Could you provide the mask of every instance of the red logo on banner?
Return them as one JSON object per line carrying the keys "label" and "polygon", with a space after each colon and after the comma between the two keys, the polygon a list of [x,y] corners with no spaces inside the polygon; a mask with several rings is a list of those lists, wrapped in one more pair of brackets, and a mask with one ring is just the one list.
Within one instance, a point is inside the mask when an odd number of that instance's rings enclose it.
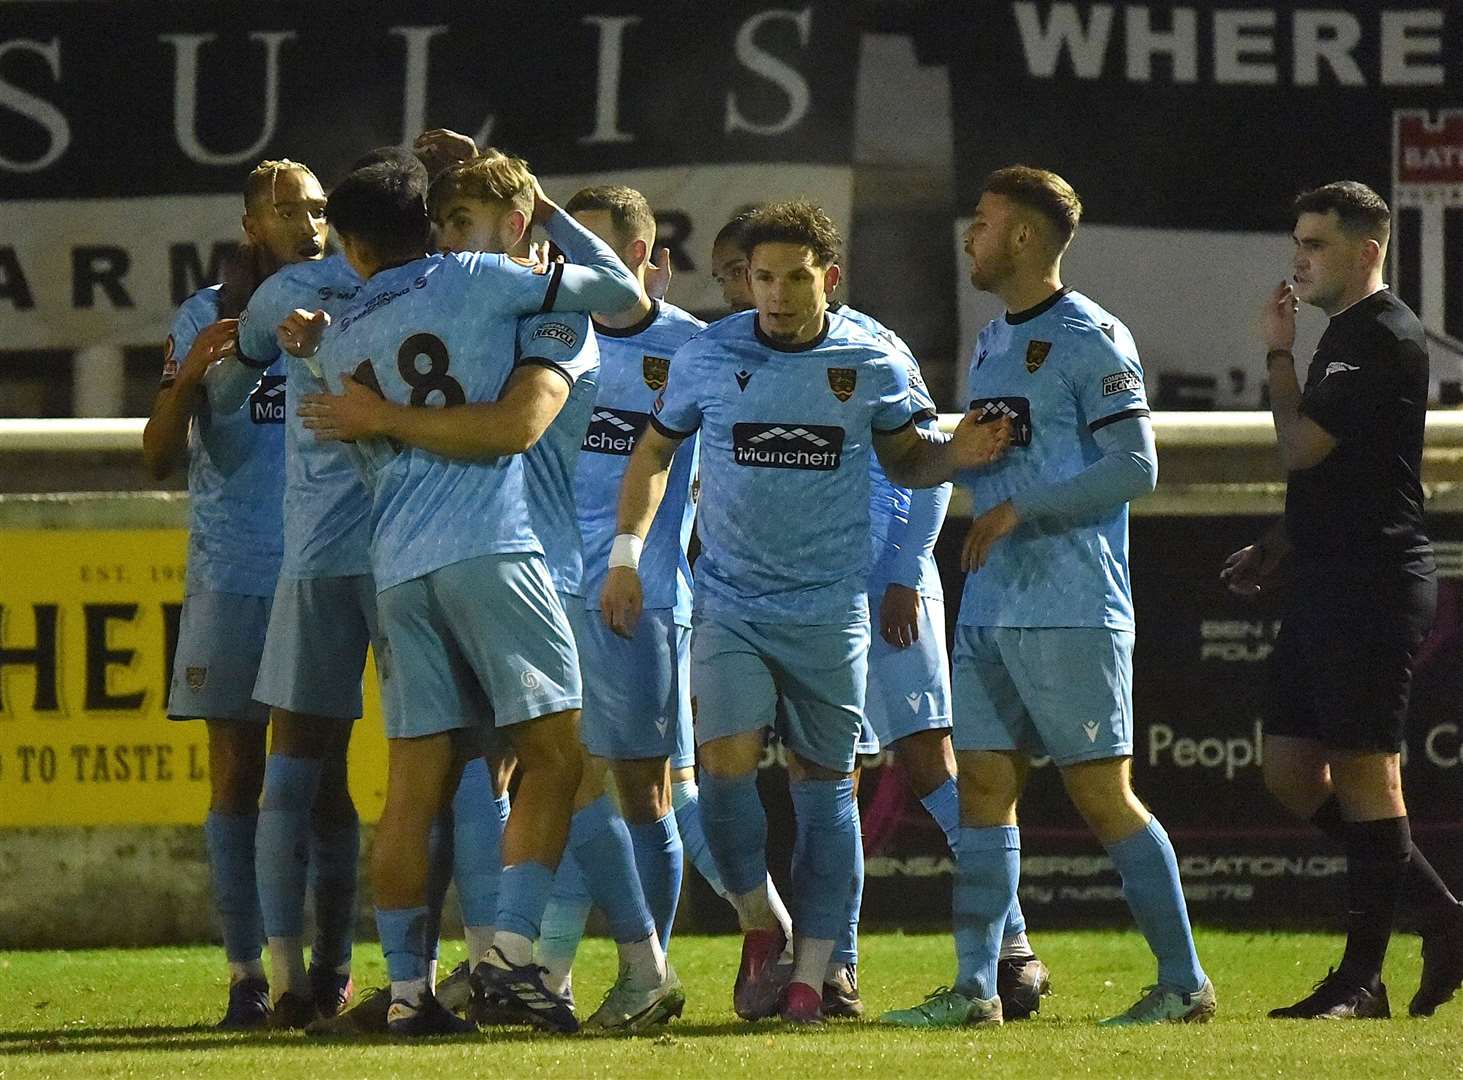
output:
{"label": "red logo on banner", "polygon": [[1440,111],[1435,119],[1420,111],[1399,111],[1394,118],[1394,165],[1398,184],[1463,184],[1463,109],[1449,109]]}

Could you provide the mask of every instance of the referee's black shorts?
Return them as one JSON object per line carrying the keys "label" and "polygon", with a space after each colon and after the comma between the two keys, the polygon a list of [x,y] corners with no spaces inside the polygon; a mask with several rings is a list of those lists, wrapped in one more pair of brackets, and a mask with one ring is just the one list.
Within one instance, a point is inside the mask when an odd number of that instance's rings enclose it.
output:
{"label": "referee's black shorts", "polygon": [[1340,583],[1300,579],[1289,604],[1270,659],[1271,713],[1263,728],[1266,735],[1311,739],[1340,750],[1398,752],[1403,745],[1414,658],[1431,628],[1437,605],[1436,577],[1430,574],[1375,582]]}

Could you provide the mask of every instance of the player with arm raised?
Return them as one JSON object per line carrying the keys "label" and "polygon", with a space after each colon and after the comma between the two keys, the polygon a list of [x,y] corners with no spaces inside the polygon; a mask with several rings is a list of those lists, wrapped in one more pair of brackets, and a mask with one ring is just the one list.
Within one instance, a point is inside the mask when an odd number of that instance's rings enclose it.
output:
{"label": "player with arm raised", "polygon": [[264,766],[267,710],[253,695],[281,555],[285,372],[283,362],[238,378],[236,318],[259,283],[283,265],[318,258],[324,245],[323,194],[310,171],[290,162],[264,161],[252,171],[245,184],[243,227],[246,240],[223,283],[197,292],[178,310],[166,348],[162,388],[144,433],[144,457],[154,478],[164,478],[188,454],[190,525],[187,579],[168,705],[170,718],[205,718],[209,743],[210,805],[205,827],[215,904],[220,916],[230,975],[229,1003],[221,1028],[261,1027],[270,1017],[269,987],[260,961],[263,935],[255,875],[255,839]]}
{"label": "player with arm raised", "polygon": [[[671,360],[668,380],[625,472],[601,607],[609,628],[632,637],[645,604],[638,559],[665,492],[680,440],[700,432],[702,556],[697,567],[691,663],[698,699],[697,738],[701,759],[703,824],[723,882],[732,893],[745,937],[733,1001],[739,1016],[754,1020],[780,1011],[794,1022],[820,1021],[823,979],[846,917],[858,842],[852,814],[854,744],[861,725],[868,641],[867,543],[850,559],[848,538],[869,535],[868,454],[877,451],[893,477],[909,485],[931,486],[992,459],[1009,435],[1008,425],[963,422],[951,440],[926,439],[915,428],[906,366],[855,324],[827,310],[827,288],[837,285],[839,236],[824,212],[809,203],[783,203],[760,211],[747,240],[757,310],[722,320],[685,344]],[[775,724],[792,757],[789,777],[799,830],[794,860],[794,969],[785,991],[774,972],[785,943],[767,898],[766,820],[755,782],[765,729]]]}
{"label": "player with arm raised", "polygon": [[958,970],[953,986],[936,992],[916,1007],[885,1014],[885,1022],[919,1028],[1000,1023],[1004,1017],[996,982],[1002,935],[1018,885],[1020,854],[1016,809],[1034,754],[1048,753],[1058,766],[1069,795],[1112,859],[1136,922],[1158,959],[1158,979],[1132,1007],[1106,1024],[1207,1020],[1214,1012],[1214,991],[1196,956],[1175,857],[1166,833],[1132,791],[1131,661],[1134,623],[1127,560],[1127,503],[1156,484],[1157,460],[1136,349],[1128,329],[1090,300],[1061,286],[1059,264],[1080,219],[1081,201],[1064,179],[1044,170],[1012,166],[989,176],[966,239],[973,284],[1002,298],[1009,312],[982,329],[969,373],[972,413],[1011,419],[1014,428],[1011,452],[972,480],[975,514],[962,557],[966,580],[953,659],[954,728],[961,810],[953,904]]}
{"label": "player with arm raised", "polygon": [[[1414,660],[1427,636],[1437,608],[1436,561],[1425,531],[1421,477],[1429,366],[1426,333],[1418,318],[1383,281],[1392,216],[1384,200],[1362,183],[1342,180],[1305,193],[1296,200],[1294,280],[1277,286],[1262,309],[1272,410],[1282,462],[1288,477],[1285,515],[1263,540],[1231,555],[1223,574],[1232,592],[1248,597],[1259,591],[1287,554],[1293,569],[1293,588],[1269,664],[1273,705],[1264,727],[1264,776],[1267,787],[1287,809],[1343,845],[1347,858],[1348,928],[1342,961],[1304,999],[1269,1014],[1282,1019],[1386,1018],[1391,1011],[1381,974],[1394,916],[1422,936],[1423,972],[1408,1011],[1425,1017],[1452,998],[1463,981],[1463,908],[1413,841],[1402,788],[1401,757]],[[1301,387],[1294,370],[1295,310],[1302,299],[1330,317]]]}
{"label": "player with arm raised", "polygon": [[531,955],[550,881],[563,849],[580,767],[577,734],[580,688],[574,644],[525,505],[523,453],[539,439],[568,396],[571,382],[552,359],[518,355],[518,316],[562,308],[619,310],[639,295],[635,280],[613,255],[536,190],[533,217],[578,265],[527,267],[501,255],[426,255],[428,223],[424,190],[390,165],[355,172],[332,192],[327,211],[353,267],[368,282],[359,303],[327,329],[325,313],[299,311],[281,326],[282,341],[297,355],[315,355],[331,388],[351,382],[380,392],[379,410],[352,409],[347,397],[313,398],[301,407],[321,438],[355,438],[371,463],[373,490],[372,563],[386,645],[382,696],[388,701],[388,790],[373,861],[378,925],[392,980],[391,1030],[408,1035],[463,1030],[463,1023],[437,1004],[427,987],[426,847],[431,824],[454,793],[462,760],[480,751],[466,733],[491,709],[496,725],[506,728],[523,776],[503,837],[503,869],[493,945],[473,975],[480,986],[536,1024],[564,1031],[578,1027],[570,1009],[544,987]]}
{"label": "player with arm raised", "polygon": [[[308,363],[281,353],[276,328],[295,309],[309,304],[338,314],[358,296],[363,283],[341,254],[325,255],[285,267],[261,284],[241,317],[239,361],[244,368],[266,369],[283,355],[287,367],[285,436],[284,555],[255,693],[256,699],[271,706],[272,743],[266,763],[256,851],[256,870],[275,993],[272,1026],[295,1029],[339,1012],[351,995],[350,965],[356,908],[360,824],[347,785],[346,754],[354,722],[362,713],[361,682],[368,645],[379,640],[368,549],[370,498],[349,447],[313,439],[297,413],[301,395],[325,388]],[[317,908],[317,934],[307,972],[302,953],[306,885],[312,877]],[[356,162],[353,169],[384,161],[420,170],[413,155],[394,147],[374,150]],[[313,211],[323,218],[324,194]]]}

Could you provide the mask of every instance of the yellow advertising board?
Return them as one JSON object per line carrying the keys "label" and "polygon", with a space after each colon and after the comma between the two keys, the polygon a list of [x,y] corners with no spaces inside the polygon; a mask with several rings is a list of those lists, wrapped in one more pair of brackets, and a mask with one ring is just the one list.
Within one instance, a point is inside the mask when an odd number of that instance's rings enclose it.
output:
{"label": "yellow advertising board", "polygon": [[[166,699],[183,591],[187,533],[180,530],[4,530],[0,530],[0,827],[191,824],[202,822],[209,800],[207,737],[202,721],[168,721]],[[366,676],[366,717],[358,723],[351,750],[351,786],[362,819],[375,821],[384,799],[386,757],[374,668]]]}

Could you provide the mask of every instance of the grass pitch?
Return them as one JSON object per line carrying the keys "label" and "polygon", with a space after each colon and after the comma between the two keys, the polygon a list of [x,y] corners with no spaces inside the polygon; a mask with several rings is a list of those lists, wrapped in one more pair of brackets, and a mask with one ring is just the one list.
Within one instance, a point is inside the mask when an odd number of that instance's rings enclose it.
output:
{"label": "grass pitch", "polygon": [[[1395,1018],[1389,1022],[1276,1022],[1264,1018],[1266,1009],[1299,999],[1341,954],[1338,936],[1199,931],[1200,955],[1219,992],[1219,1015],[1211,1024],[1105,1032],[1093,1022],[1127,1006],[1152,976],[1152,963],[1140,938],[1129,932],[1040,933],[1033,941],[1052,970],[1056,993],[1045,1000],[1039,1018],[993,1030],[907,1032],[847,1021],[799,1031],[774,1022],[744,1025],[730,1011],[730,990],[740,943],[734,938],[677,937],[671,954],[689,994],[686,1017],[659,1035],[636,1038],[557,1037],[500,1028],[475,1037],[402,1043],[381,1039],[328,1042],[295,1034],[228,1036],[210,1028],[223,1010],[226,981],[216,948],[16,953],[0,956],[0,1078],[61,1077],[447,1077],[451,1076],[677,1078],[741,1075],[837,1080],[845,1076],[1051,1080],[1061,1077],[1163,1078],[1428,1078],[1463,1077],[1463,999],[1424,1021],[1405,1016],[1420,966],[1417,939],[1395,938],[1386,971]],[[953,951],[948,935],[867,934],[862,941],[861,989],[869,1015],[915,1002],[952,975]],[[614,949],[603,940],[589,940],[581,951],[575,986],[582,1013],[592,1009],[614,975]],[[358,986],[383,978],[379,949],[367,943],[358,950]],[[459,960],[461,943],[448,943],[443,961]]]}

